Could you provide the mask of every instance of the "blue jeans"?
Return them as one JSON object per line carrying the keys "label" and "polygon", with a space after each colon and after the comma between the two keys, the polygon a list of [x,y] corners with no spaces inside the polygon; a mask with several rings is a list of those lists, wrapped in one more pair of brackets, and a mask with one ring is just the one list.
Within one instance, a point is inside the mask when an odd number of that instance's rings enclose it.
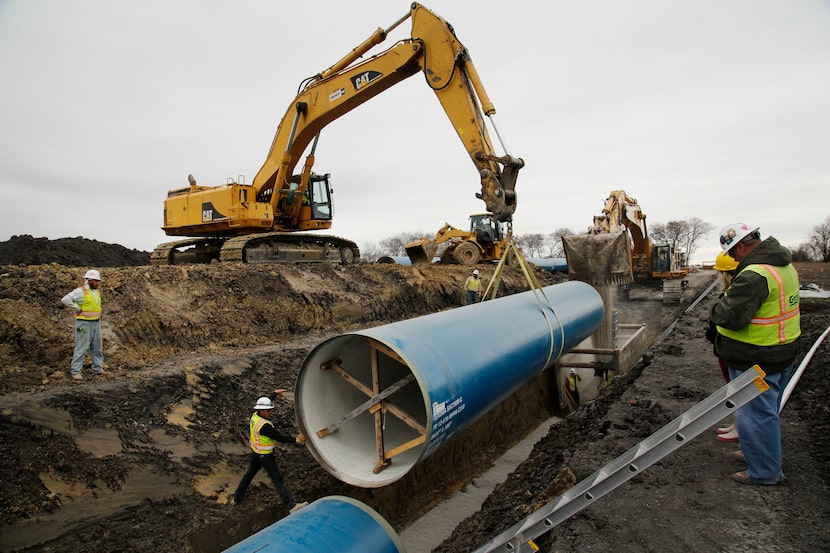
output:
{"label": "blue jeans", "polygon": [[75,374],[80,375],[84,360],[88,351],[92,362],[92,371],[97,374],[104,369],[103,364],[102,339],[100,321],[98,320],[93,321],[80,319],[76,319],[74,323],[75,345],[73,356],[71,363],[71,374]]}
{"label": "blue jeans", "polygon": [[[770,388],[735,411],[735,419],[742,451],[747,464],[747,477],[756,482],[770,485],[779,483],[783,479],[781,438],[778,411],[782,393],[788,382],[792,368],[791,364],[787,369],[778,373],[768,374],[763,378]],[[743,371],[728,367],[730,380],[737,378]]]}
{"label": "blue jeans", "polygon": [[477,303],[478,296],[478,292],[470,290],[466,290],[466,304],[468,305],[472,304]]}

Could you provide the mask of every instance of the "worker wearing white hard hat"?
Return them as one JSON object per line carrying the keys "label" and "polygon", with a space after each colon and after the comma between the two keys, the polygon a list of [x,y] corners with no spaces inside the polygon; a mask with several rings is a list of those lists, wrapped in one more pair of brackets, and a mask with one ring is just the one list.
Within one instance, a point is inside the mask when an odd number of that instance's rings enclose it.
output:
{"label": "worker wearing white hard hat", "polygon": [[732,223],[720,231],[720,246],[738,263],[732,283],[710,310],[710,319],[716,326],[715,353],[726,362],[731,381],[757,364],[765,374],[764,379],[769,389],[735,411],[735,420],[741,444],[739,456],[747,465],[747,469],[734,474],[732,479],[745,484],[773,485],[783,481],[781,429],[778,414],[783,390],[788,381],[798,349],[800,332],[799,282],[789,250],[772,237],[761,240],[758,227],[742,223]]}
{"label": "worker wearing white hard hat", "polygon": [[465,281],[464,286],[466,300],[466,304],[469,305],[478,302],[480,293],[481,283],[479,272],[476,268]]}
{"label": "worker wearing white hard hat", "polygon": [[582,381],[575,368],[571,368],[565,382],[565,387],[566,399],[568,406],[571,411],[575,410],[579,406],[580,402],[578,383]]}
{"label": "worker wearing white hard hat", "polygon": [[261,468],[265,468],[276,488],[284,506],[292,513],[308,505],[307,501],[298,504],[285,484],[277,464],[275,456],[276,442],[285,443],[300,444],[304,442],[302,435],[293,438],[277,430],[270,418],[275,407],[273,401],[277,396],[285,393],[284,389],[276,389],[268,396],[261,397],[256,401],[249,423],[249,445],[252,451],[249,466],[238,486],[230,502],[232,504],[237,504],[241,502],[252,480]]}
{"label": "worker wearing white hard hat", "polygon": [[91,359],[93,375],[100,376],[110,374],[104,369],[103,346],[100,322],[102,314],[102,299],[100,287],[101,276],[98,270],[90,269],[84,275],[85,284],[66,295],[61,300],[64,305],[75,311],[74,332],[74,339],[75,345],[70,368],[71,377],[75,381],[84,380],[81,372],[85,358],[88,352]]}

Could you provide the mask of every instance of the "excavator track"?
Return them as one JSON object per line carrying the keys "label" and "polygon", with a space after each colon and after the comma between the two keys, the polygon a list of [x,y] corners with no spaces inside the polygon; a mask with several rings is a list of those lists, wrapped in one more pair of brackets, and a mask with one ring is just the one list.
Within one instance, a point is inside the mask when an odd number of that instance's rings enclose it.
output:
{"label": "excavator track", "polygon": [[356,243],[336,236],[326,235],[272,232],[261,234],[241,236],[227,239],[222,247],[220,257],[221,262],[232,261],[251,263],[306,262],[323,262],[349,264],[360,263],[360,252]]}
{"label": "excavator track", "polygon": [[159,244],[151,254],[150,261],[152,266],[159,266],[190,263],[209,263],[214,259],[218,260],[223,240],[208,238],[192,238]]}
{"label": "excavator track", "polygon": [[357,264],[360,260],[360,251],[356,243],[337,236],[273,232],[226,238],[210,238],[190,239],[160,244],[151,255],[151,265],[157,266],[190,263],[209,263],[213,261],[255,263],[304,262],[322,262],[348,264]]}

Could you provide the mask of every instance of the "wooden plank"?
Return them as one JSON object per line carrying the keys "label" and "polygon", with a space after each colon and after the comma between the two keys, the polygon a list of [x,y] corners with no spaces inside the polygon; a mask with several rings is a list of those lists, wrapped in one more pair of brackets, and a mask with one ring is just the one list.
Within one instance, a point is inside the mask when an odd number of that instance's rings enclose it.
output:
{"label": "wooden plank", "polygon": [[[374,424],[376,448],[376,463],[375,470],[382,468],[385,464],[382,417],[383,415],[381,411],[377,411],[373,413],[374,419]],[[371,355],[372,389],[374,394],[378,394],[380,386],[379,381],[379,354],[377,350],[372,350]]]}
{"label": "wooden plank", "polygon": [[390,412],[411,428],[419,433],[425,434],[427,429],[407,413],[398,407],[388,401],[384,401],[371,407],[369,411],[373,413],[378,410],[382,410]]}
{"label": "wooden plank", "polygon": [[370,347],[380,352],[398,362],[404,365],[407,365],[401,357],[393,350],[387,346],[381,343],[374,341],[369,341]]}
{"label": "wooden plank", "polygon": [[386,456],[387,460],[392,458],[424,443],[426,439],[426,435],[421,435],[397,447],[387,451]]}
{"label": "wooden plank", "polygon": [[380,402],[387,397],[415,380],[414,374],[410,374],[394,384],[390,386],[378,394],[373,396],[368,400],[354,409],[338,421],[316,432],[319,437],[323,437],[335,431],[344,424],[370,409],[374,405]]}

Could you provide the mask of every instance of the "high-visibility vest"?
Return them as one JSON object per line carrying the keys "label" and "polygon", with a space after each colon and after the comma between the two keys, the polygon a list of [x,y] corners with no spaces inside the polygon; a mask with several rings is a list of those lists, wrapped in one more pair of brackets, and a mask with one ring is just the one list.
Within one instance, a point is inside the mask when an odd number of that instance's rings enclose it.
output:
{"label": "high-visibility vest", "polygon": [[752,271],[764,277],[767,281],[769,294],[746,327],[737,331],[718,326],[717,330],[721,334],[737,341],[762,346],[770,346],[791,343],[800,336],[800,298],[797,272],[792,265],[781,267],[763,264],[748,265],[743,271]]}
{"label": "high-visibility vest", "polygon": [[259,416],[258,413],[254,413],[251,418],[249,423],[250,433],[249,444],[254,452],[260,454],[268,454],[274,451],[276,440],[267,436],[261,434],[260,431],[265,424],[273,424],[267,419]]}
{"label": "high-visibility vest", "polygon": [[481,284],[481,280],[471,276],[466,279],[466,289],[470,291],[474,291],[479,292]]}
{"label": "high-visibility vest", "polygon": [[572,392],[576,390],[577,388],[577,381],[576,377],[570,376],[568,376],[567,380],[568,390]]}
{"label": "high-visibility vest", "polygon": [[96,320],[100,319],[102,312],[102,301],[100,291],[95,292],[86,285],[82,287],[84,297],[80,305],[80,312],[76,315],[76,319],[87,320]]}

